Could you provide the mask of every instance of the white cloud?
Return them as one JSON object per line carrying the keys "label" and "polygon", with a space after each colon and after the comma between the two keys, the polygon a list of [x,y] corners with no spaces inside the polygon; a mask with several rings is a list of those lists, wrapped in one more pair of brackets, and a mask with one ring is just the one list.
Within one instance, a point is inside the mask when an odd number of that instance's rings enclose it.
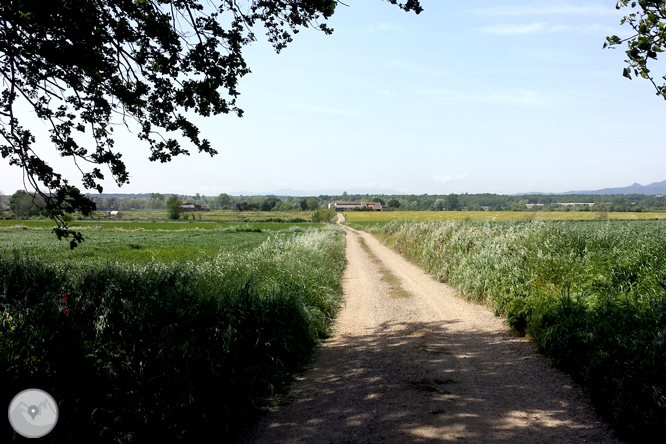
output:
{"label": "white cloud", "polygon": [[370,33],[406,33],[407,29],[403,26],[395,24],[391,22],[384,22],[382,23],[376,24],[368,26],[365,30],[365,32]]}
{"label": "white cloud", "polygon": [[433,181],[440,183],[445,184],[457,181],[463,180],[467,178],[467,174],[460,174],[456,175],[437,175],[433,177]]}
{"label": "white cloud", "polygon": [[360,117],[363,115],[356,110],[352,109],[337,108],[333,107],[319,106],[303,103],[293,103],[289,105],[293,109],[299,111],[304,111],[310,113],[325,114],[330,115],[352,117]]}
{"label": "white cloud", "polygon": [[382,189],[380,188],[388,189],[392,189],[393,187],[391,184],[374,182],[372,181],[367,181],[365,182],[359,182],[355,184],[351,184],[353,188],[378,189]]}
{"label": "white cloud", "polygon": [[544,30],[545,24],[543,23],[532,23],[534,24],[522,25],[511,25],[503,24],[482,28],[479,29],[485,33],[494,34],[506,35],[513,34],[525,34],[537,32]]}
{"label": "white cloud", "polygon": [[568,32],[569,33],[588,33],[613,32],[615,30],[598,24],[575,25],[577,26],[567,25],[552,25],[540,22],[536,23],[523,25],[505,24],[501,24],[483,28],[479,28],[480,31],[490,34],[505,35],[526,34],[539,32],[546,33]]}
{"label": "white cloud", "polygon": [[618,15],[614,7],[598,5],[573,5],[561,4],[559,5],[550,5],[538,7],[522,6],[503,6],[491,8],[478,9],[469,11],[471,13],[482,15],[507,16],[542,15],[566,15],[589,16],[595,16]]}
{"label": "white cloud", "polygon": [[590,33],[601,33],[602,30],[605,33],[611,33],[616,31],[616,29],[598,24],[588,24],[584,25],[575,26],[567,25],[555,25],[551,26],[546,30],[549,32],[567,32]]}
{"label": "white cloud", "polygon": [[414,88],[416,94],[430,97],[440,101],[473,104],[490,104],[520,106],[528,107],[545,106],[554,102],[555,100],[549,97],[544,96],[537,91],[525,90],[507,90],[485,91],[458,91],[442,89],[422,88]]}

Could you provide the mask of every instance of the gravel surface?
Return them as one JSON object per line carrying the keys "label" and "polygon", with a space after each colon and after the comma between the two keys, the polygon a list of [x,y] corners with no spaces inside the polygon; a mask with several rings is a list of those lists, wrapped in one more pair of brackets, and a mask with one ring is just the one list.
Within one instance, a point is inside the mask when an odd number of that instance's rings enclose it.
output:
{"label": "gravel surface", "polygon": [[[447,442],[483,443],[620,443],[595,413],[583,393],[570,378],[552,367],[548,361],[536,353],[531,343],[513,333],[484,307],[468,303],[456,296],[452,288],[437,281],[366,233],[347,228],[347,267],[343,280],[345,303],[335,324],[336,334],[320,348],[310,368],[294,385],[290,403],[269,409],[245,430],[239,441],[246,443],[424,443]],[[403,291],[395,292],[396,281]]]}

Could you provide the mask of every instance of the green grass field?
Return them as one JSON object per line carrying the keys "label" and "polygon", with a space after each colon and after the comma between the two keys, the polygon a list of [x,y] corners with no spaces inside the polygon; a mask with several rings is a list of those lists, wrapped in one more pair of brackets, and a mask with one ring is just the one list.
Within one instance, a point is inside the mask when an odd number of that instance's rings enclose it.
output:
{"label": "green grass field", "polygon": [[316,224],[306,223],[281,223],[269,222],[259,223],[173,222],[99,221],[94,222],[82,221],[75,223],[72,228],[83,233],[85,241],[72,251],[67,241],[59,241],[51,231],[54,225],[52,221],[40,220],[38,221],[0,221],[0,252],[18,251],[33,257],[51,261],[67,261],[73,263],[98,262],[127,262],[131,263],[188,261],[200,263],[211,259],[221,252],[228,251],[240,252],[252,250],[272,236],[289,237],[293,232],[302,230]]}
{"label": "green grass field", "polygon": [[[238,226],[256,228],[273,231],[286,229],[294,225],[305,227],[310,226],[310,222],[255,222],[234,220],[214,222],[212,221],[163,221],[131,220],[82,220],[80,221],[72,221],[70,224],[73,229],[78,231],[97,230],[158,230],[166,231],[203,230],[218,230],[234,226]],[[52,228],[56,225],[50,220],[42,219],[40,220],[0,220],[0,229],[5,228],[20,227],[35,228]]]}
{"label": "green grass field", "polygon": [[17,251],[30,256],[51,261],[64,261],[75,263],[107,261],[116,262],[140,263],[158,261],[162,262],[181,261],[201,262],[211,259],[220,252],[229,250],[240,251],[248,251],[258,246],[270,236],[270,232],[227,232],[219,230],[158,231],[152,230],[93,230],[85,232],[85,241],[72,251],[67,241],[59,241],[49,229],[30,228],[32,229],[0,229],[0,251]]}
{"label": "green grass field", "polygon": [[[308,211],[279,212],[273,211],[268,212],[264,211],[246,211],[242,212],[226,210],[213,210],[215,211],[191,212],[185,212],[181,214],[181,221],[193,220],[200,221],[230,221],[241,222],[264,221],[268,219],[280,219],[286,221],[298,218],[308,221],[311,219],[312,212]],[[148,221],[167,220],[167,210],[143,210],[136,210],[122,211],[123,216],[123,220]],[[101,211],[97,211],[93,215],[94,220],[103,220],[105,212]]]}

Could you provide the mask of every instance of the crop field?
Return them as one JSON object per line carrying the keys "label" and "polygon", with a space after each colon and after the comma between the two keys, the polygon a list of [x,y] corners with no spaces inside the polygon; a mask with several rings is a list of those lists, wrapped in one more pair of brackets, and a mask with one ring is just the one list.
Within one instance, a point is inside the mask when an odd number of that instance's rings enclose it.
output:
{"label": "crop field", "polygon": [[361,228],[373,226],[380,226],[392,221],[407,222],[430,221],[515,221],[538,220],[588,220],[611,219],[634,220],[659,219],[666,219],[666,212],[606,212],[570,211],[552,212],[548,211],[532,212],[510,211],[493,212],[489,211],[395,211],[385,212],[351,211],[344,213],[347,223],[356,228]]}
{"label": "crop field", "polygon": [[265,232],[245,232],[239,233],[210,230],[191,230],[158,232],[147,230],[113,230],[84,232],[85,241],[74,250],[70,250],[68,242],[63,241],[59,242],[49,229],[0,229],[0,250],[18,251],[30,256],[46,260],[81,264],[92,261],[107,262],[141,263],[155,261],[187,261],[200,262],[210,260],[219,253],[227,250],[248,251],[258,246],[270,236]]}
{"label": "crop field", "polygon": [[[145,220],[141,221],[137,220],[82,220],[70,222],[70,225],[77,230],[108,230],[112,229],[123,230],[148,230],[167,231],[190,230],[194,229],[209,230],[224,229],[232,226],[258,228],[264,230],[281,230],[296,225],[304,227],[310,226],[308,222],[251,222],[235,220],[215,222],[211,221],[151,221]],[[28,228],[51,228],[56,225],[50,220],[0,220],[0,229],[21,226]]]}
{"label": "crop field", "polygon": [[[316,344],[330,333],[330,324],[339,306],[341,274],[344,266],[344,229],[330,225],[257,223],[236,225],[209,223],[205,229],[193,223],[169,223],[170,230],[134,222],[114,222],[84,227],[85,242],[73,250],[55,238],[47,225],[30,221],[18,226],[4,223],[0,229],[0,367],[3,371],[2,399],[11,399],[15,387],[41,387],[59,400],[59,425],[47,438],[54,442],[143,442],[154,439],[166,442],[198,442],[204,437],[228,441],[246,413],[278,396],[308,360]],[[2,442],[20,439],[3,428]],[[213,402],[213,409],[200,407]]]}
{"label": "crop field", "polygon": [[14,250],[49,261],[80,263],[95,261],[139,263],[155,261],[181,261],[201,262],[210,260],[221,252],[230,251],[240,252],[249,251],[258,246],[269,238],[278,234],[284,238],[301,231],[314,224],[264,223],[254,223],[240,224],[236,223],[138,222],[127,221],[87,223],[72,226],[83,233],[85,241],[74,250],[70,250],[69,245],[66,241],[57,241],[51,230],[53,223],[49,221],[0,221],[0,251]]}
{"label": "crop field", "polygon": [[666,221],[606,221],[463,222],[392,222],[372,231],[385,243],[403,254],[440,280],[449,283],[468,299],[487,305],[518,331],[530,336],[542,352],[553,359],[555,364],[569,373],[589,391],[597,407],[619,431],[637,442],[657,442],[666,430]]}
{"label": "crop field", "polygon": [[[311,220],[312,212],[306,211],[281,212],[273,211],[249,211],[213,210],[212,211],[190,212],[185,212],[181,213],[181,221],[205,221],[228,222],[258,222],[273,221],[282,222],[296,221],[300,219],[307,221]],[[166,210],[159,210],[142,209],[134,210],[122,211],[124,220],[145,221],[163,221],[167,219],[167,214]],[[94,220],[103,220],[105,212],[101,211],[97,211],[92,216]]]}

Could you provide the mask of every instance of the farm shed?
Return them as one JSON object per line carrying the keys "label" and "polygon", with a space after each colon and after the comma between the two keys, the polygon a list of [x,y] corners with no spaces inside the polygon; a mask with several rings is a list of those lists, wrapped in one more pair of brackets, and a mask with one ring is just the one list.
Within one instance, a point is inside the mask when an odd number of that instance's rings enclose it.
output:
{"label": "farm shed", "polygon": [[190,202],[187,202],[180,205],[180,210],[184,212],[203,211],[210,211],[209,206],[206,205],[204,206]]}
{"label": "farm shed", "polygon": [[583,206],[588,205],[586,206],[591,207],[595,205],[595,203],[577,203],[571,202],[569,203],[558,203],[558,205],[563,206]]}
{"label": "farm shed", "polygon": [[118,211],[107,211],[105,215],[106,218],[119,219],[123,218],[122,217],[122,212]]}
{"label": "farm shed", "polygon": [[369,207],[376,211],[387,211],[388,207],[384,206],[378,202],[362,202],[340,201],[334,201],[328,204],[329,209],[333,208],[337,211],[348,211],[352,210],[356,208]]}

